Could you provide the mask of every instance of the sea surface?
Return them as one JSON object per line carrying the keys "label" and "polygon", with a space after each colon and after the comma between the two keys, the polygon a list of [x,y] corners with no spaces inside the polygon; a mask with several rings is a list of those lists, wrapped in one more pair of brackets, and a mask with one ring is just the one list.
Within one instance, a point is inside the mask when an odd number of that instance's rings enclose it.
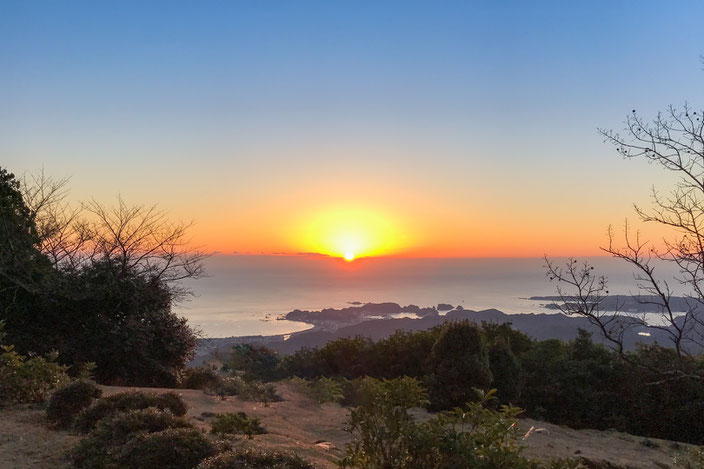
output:
{"label": "sea surface", "polygon": [[[527,299],[532,296],[556,295],[556,284],[549,281],[545,273],[545,261],[541,258],[446,259],[428,258],[364,258],[349,262],[339,259],[312,255],[284,256],[215,255],[206,260],[207,277],[186,283],[193,290],[194,296],[176,307],[176,312],[187,318],[191,324],[201,329],[206,337],[283,334],[308,329],[310,325],[275,318],[294,309],[309,310],[346,307],[355,302],[394,302],[402,305],[415,304],[422,307],[447,303],[475,310],[495,308],[509,314],[524,313],[555,313],[542,307],[542,302]],[[622,261],[606,257],[581,258],[595,266],[595,271],[608,276],[610,294],[636,293],[632,270]],[[657,270],[672,276],[672,268],[664,265]],[[567,261],[557,258],[558,263]]]}

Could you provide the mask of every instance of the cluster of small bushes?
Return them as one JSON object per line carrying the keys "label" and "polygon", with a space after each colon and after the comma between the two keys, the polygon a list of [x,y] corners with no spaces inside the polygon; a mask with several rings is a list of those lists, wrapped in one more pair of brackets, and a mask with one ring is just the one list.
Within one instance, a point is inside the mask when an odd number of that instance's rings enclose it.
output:
{"label": "cluster of small bushes", "polygon": [[368,378],[361,381],[360,392],[360,403],[351,413],[347,430],[352,436],[352,441],[347,447],[345,456],[340,462],[341,467],[412,469],[424,467],[439,469],[471,468],[476,469],[574,469],[582,467],[578,461],[564,460],[555,460],[545,463],[529,460],[523,456],[515,418],[522,410],[509,406],[502,406],[498,411],[492,403],[495,397],[495,390],[485,393],[477,391],[477,401],[419,422],[409,410],[428,405],[428,396],[422,384],[416,379],[405,377],[389,380]]}
{"label": "cluster of small bushes", "polygon": [[[228,468],[248,468],[313,469],[311,465],[295,455],[253,451],[241,448],[233,449],[231,441],[219,440],[196,428],[185,417],[187,406],[180,396],[171,392],[161,394],[131,391],[101,397],[101,390],[93,382],[77,380],[54,392],[47,407],[47,416],[50,421],[65,428],[71,427],[85,436],[68,455],[73,466],[80,469],[141,469],[146,467],[163,469]],[[213,434],[224,435],[243,434],[249,436],[266,432],[258,419],[240,413],[217,415],[213,423]]]}
{"label": "cluster of small bushes", "polygon": [[244,370],[238,370],[224,365],[221,372],[209,367],[202,366],[188,369],[184,372],[180,387],[187,389],[202,389],[223,399],[229,396],[237,396],[243,400],[260,402],[266,405],[272,402],[277,402],[282,400],[273,384],[263,382],[256,377],[256,373],[251,373]]}

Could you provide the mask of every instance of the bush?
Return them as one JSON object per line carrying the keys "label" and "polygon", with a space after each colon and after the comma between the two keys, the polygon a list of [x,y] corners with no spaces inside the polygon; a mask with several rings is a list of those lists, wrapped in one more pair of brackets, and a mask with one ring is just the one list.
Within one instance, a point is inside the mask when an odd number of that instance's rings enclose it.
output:
{"label": "bush", "polygon": [[322,377],[308,383],[308,388],[312,396],[319,404],[330,402],[339,403],[344,397],[342,390],[342,386],[339,382],[329,378]]}
{"label": "bush", "polygon": [[443,410],[463,405],[476,397],[472,388],[486,389],[490,386],[492,379],[489,363],[487,350],[481,330],[474,324],[467,321],[447,323],[443,326],[441,334],[432,349],[430,360],[432,373],[429,380],[430,384],[430,398],[433,409]]}
{"label": "bush", "polygon": [[515,402],[519,395],[519,391],[521,374],[520,365],[515,355],[513,354],[510,343],[505,339],[501,337],[497,337],[494,342],[489,348],[488,353],[491,372],[493,379],[491,386],[498,390],[498,395],[500,402]]}
{"label": "bush", "polygon": [[126,444],[132,436],[138,433],[150,433],[159,432],[171,428],[192,428],[191,424],[181,417],[177,417],[168,412],[160,411],[156,407],[119,413],[113,416],[101,420],[93,431],[85,438],[71,451],[70,456],[75,467],[85,469],[97,469],[115,466],[115,459],[119,450],[119,446]]}
{"label": "bush", "polygon": [[243,412],[227,413],[216,415],[212,424],[211,432],[218,434],[245,434],[250,440],[255,435],[268,433],[263,426],[262,428],[259,418],[249,417]]}
{"label": "bush", "polygon": [[364,378],[359,381],[360,406],[351,411],[346,431],[352,435],[353,441],[347,446],[347,456],[340,462],[343,467],[360,465],[362,467],[375,468],[394,467],[402,468],[401,463],[408,453],[406,440],[408,431],[413,429],[413,419],[408,410],[415,407],[421,407],[427,404],[427,395],[421,384],[413,378],[402,378],[391,380],[378,380],[371,378]]}
{"label": "bush", "polygon": [[132,438],[121,448],[116,457],[117,467],[124,469],[141,469],[148,468],[171,469],[193,469],[203,460],[220,452],[220,446],[201,431],[195,429],[181,428],[175,428],[153,433],[139,433]]}
{"label": "bush", "polygon": [[222,379],[222,377],[214,370],[204,366],[201,367],[189,368],[184,371],[180,384],[180,387],[184,389],[201,389],[214,388],[218,386]]}
{"label": "bush", "polygon": [[277,393],[274,385],[270,383],[262,383],[258,381],[248,381],[239,376],[224,378],[214,387],[209,390],[224,400],[226,396],[238,396],[243,400],[256,401],[267,405],[271,402],[277,402],[282,400],[281,396]]}
{"label": "bush", "polygon": [[346,449],[346,455],[340,462],[341,467],[410,469],[430,467],[437,469],[454,469],[461,468],[484,469],[538,469],[544,467],[554,469],[579,468],[576,462],[553,461],[544,466],[521,456],[522,448],[519,444],[515,416],[522,411],[518,408],[504,406],[499,410],[492,410],[487,404],[494,399],[495,389],[487,393],[478,392],[478,401],[439,415],[419,424],[408,411],[424,402],[424,393],[418,384],[408,378],[399,380],[383,381],[368,380],[363,385],[366,392],[362,404],[351,413],[347,431],[354,437]]}
{"label": "bush", "polygon": [[78,413],[89,406],[94,400],[102,396],[102,391],[94,382],[83,380],[76,380],[57,390],[52,393],[47,406],[46,414],[48,420],[55,423],[59,426],[65,428],[71,425],[71,424]]}
{"label": "bush", "polygon": [[277,353],[267,347],[248,344],[239,344],[232,347],[232,352],[230,356],[223,365],[223,371],[236,372],[243,372],[247,379],[256,379],[264,381],[270,381],[276,379],[280,373],[278,372],[280,359]]}
{"label": "bush", "polygon": [[7,403],[36,403],[46,401],[52,391],[68,382],[67,367],[56,364],[57,354],[52,353],[44,357],[37,356],[29,357],[21,355],[15,351],[13,345],[0,346],[0,404]]}
{"label": "bush", "polygon": [[101,398],[79,413],[74,422],[74,428],[79,431],[85,433],[94,429],[99,421],[105,418],[124,411],[144,409],[150,407],[154,407],[161,410],[168,410],[177,416],[184,416],[187,410],[187,406],[181,397],[172,392],[161,394],[140,392],[138,391],[128,391]]}
{"label": "bush", "polygon": [[338,403],[344,400],[345,396],[343,390],[343,383],[348,383],[348,380],[339,380],[323,377],[309,381],[298,377],[294,377],[290,381],[292,384],[300,386],[305,393],[309,395],[319,403],[333,402]]}
{"label": "bush", "polygon": [[225,452],[201,462],[197,469],[315,469],[315,466],[296,455],[253,449],[248,448]]}

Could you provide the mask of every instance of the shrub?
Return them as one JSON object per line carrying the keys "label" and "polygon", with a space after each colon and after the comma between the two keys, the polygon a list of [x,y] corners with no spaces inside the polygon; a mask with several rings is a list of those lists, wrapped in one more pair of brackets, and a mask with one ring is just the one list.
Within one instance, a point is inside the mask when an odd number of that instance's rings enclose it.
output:
{"label": "shrub", "polygon": [[480,329],[474,324],[466,321],[444,324],[441,334],[432,349],[430,360],[432,373],[429,380],[430,384],[430,397],[433,408],[442,410],[460,406],[476,397],[472,388],[486,389],[490,386],[492,379],[489,363],[487,349]]}
{"label": "shrub", "polygon": [[215,370],[204,366],[201,367],[189,368],[184,371],[180,384],[180,387],[184,389],[204,389],[217,387],[222,378]]}
{"label": "shrub", "polygon": [[223,371],[238,372],[243,372],[248,379],[256,379],[266,381],[270,381],[276,379],[279,375],[278,371],[279,367],[280,359],[277,353],[267,347],[248,344],[239,344],[232,347],[232,352],[230,356],[223,365]]}
{"label": "shrub", "polygon": [[489,348],[488,353],[491,372],[493,378],[492,387],[498,390],[498,397],[501,402],[515,402],[519,395],[520,377],[520,365],[517,359],[513,353],[509,342],[505,339],[501,337],[497,337],[494,342]]}
{"label": "shrub", "polygon": [[427,395],[421,384],[413,378],[402,378],[391,380],[377,380],[370,377],[359,380],[360,405],[351,412],[346,430],[352,435],[353,441],[347,446],[347,455],[341,462],[342,467],[359,465],[363,467],[374,468],[390,467],[397,468],[405,467],[400,465],[408,453],[406,440],[408,432],[413,429],[413,418],[407,411],[414,407],[423,407],[427,402]]}
{"label": "shrub", "polygon": [[76,380],[53,392],[49,400],[46,412],[48,420],[55,423],[59,426],[65,428],[71,425],[71,424],[78,413],[89,406],[94,400],[102,396],[102,391],[94,382],[83,380]]}
{"label": "shrub", "polygon": [[101,398],[79,413],[74,422],[74,428],[81,432],[87,432],[95,428],[99,421],[120,412],[143,409],[150,407],[154,407],[161,410],[167,409],[177,416],[185,415],[187,410],[187,406],[180,396],[172,392],[161,394],[140,392],[138,391],[128,391]]}
{"label": "shrub", "polygon": [[344,400],[345,396],[342,385],[350,382],[347,380],[339,380],[323,377],[309,381],[298,377],[295,377],[289,380],[291,383],[300,387],[305,393],[309,395],[319,403],[334,402],[338,403]]}
{"label": "shrub", "polygon": [[116,456],[119,451],[118,447],[127,443],[131,437],[138,433],[150,433],[159,432],[171,428],[192,428],[191,424],[181,417],[177,417],[168,412],[161,411],[155,408],[149,408],[119,413],[102,420],[97,424],[96,428],[71,451],[70,456],[75,467],[85,469],[96,469],[114,466]]}
{"label": "shrub", "polygon": [[499,411],[488,408],[487,404],[494,399],[495,390],[485,393],[479,392],[479,401],[471,403],[420,423],[416,422],[408,410],[425,402],[424,394],[418,384],[407,380],[394,380],[382,382],[366,381],[363,386],[367,392],[362,404],[351,412],[348,430],[354,439],[347,447],[345,457],[340,462],[341,467],[412,469],[430,467],[437,469],[471,468],[476,469],[538,469],[544,467],[555,469],[579,468],[576,462],[554,461],[545,466],[522,457],[515,417],[521,410],[514,407],[502,406]]}
{"label": "shrub", "polygon": [[308,383],[307,388],[308,386],[309,391],[313,397],[319,403],[333,402],[337,403],[341,401],[344,397],[341,383],[330,378],[322,377]]}
{"label": "shrub", "polygon": [[220,446],[201,431],[195,429],[181,428],[175,428],[153,433],[139,433],[129,440],[120,450],[116,456],[117,467],[124,469],[141,469],[148,468],[171,469],[193,469],[203,460],[220,452]]}
{"label": "shrub", "polygon": [[249,417],[243,412],[236,413],[226,413],[216,415],[212,423],[212,427],[211,432],[218,434],[245,434],[250,440],[255,435],[268,433],[263,426],[262,428],[259,418]]}
{"label": "shrub", "polygon": [[60,365],[56,363],[57,353],[52,353],[44,357],[37,356],[29,357],[17,353],[12,345],[7,346],[0,346],[0,403],[34,403],[46,401],[52,391],[68,382],[67,367]]}
{"label": "shrub", "polygon": [[201,462],[197,469],[315,469],[315,466],[303,459],[297,455],[246,448],[225,452],[213,457],[207,459]]}
{"label": "shrub", "polygon": [[233,377],[224,378],[214,387],[209,390],[215,394],[223,400],[226,396],[237,396],[244,400],[256,401],[264,403],[266,405],[271,402],[277,402],[282,400],[281,396],[277,394],[275,386],[270,383],[262,383],[258,381],[247,381],[238,375]]}

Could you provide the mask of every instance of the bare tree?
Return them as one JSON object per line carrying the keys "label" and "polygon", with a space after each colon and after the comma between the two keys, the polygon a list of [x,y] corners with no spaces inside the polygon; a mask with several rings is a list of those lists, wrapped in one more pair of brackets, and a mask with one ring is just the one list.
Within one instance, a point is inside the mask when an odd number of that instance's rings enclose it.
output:
{"label": "bare tree", "polygon": [[[643,159],[677,175],[675,185],[664,194],[654,187],[651,194],[652,206],[648,208],[635,206],[637,216],[643,222],[656,224],[666,228],[668,235],[656,242],[643,241],[626,223],[622,242],[618,243],[610,226],[608,233],[608,246],[601,248],[607,253],[630,264],[635,271],[636,301],[648,305],[659,314],[660,321],[651,321],[625,313],[617,306],[615,311],[604,311],[603,302],[608,295],[607,279],[596,274],[589,264],[579,264],[572,258],[564,265],[557,265],[546,258],[548,277],[558,282],[558,292],[563,299],[561,308],[564,313],[583,316],[598,328],[611,346],[624,356],[624,338],[627,331],[635,327],[648,330],[656,330],[666,335],[678,356],[685,357],[704,346],[704,123],[701,112],[686,105],[680,110],[670,107],[651,121],[646,121],[634,111],[627,117],[624,135],[608,130],[598,129],[607,142],[613,144],[619,154],[628,159]],[[660,277],[658,268],[665,263],[675,264],[679,274],[673,278]],[[677,311],[673,301],[675,289],[686,298],[685,307]]]}
{"label": "bare tree", "polygon": [[119,196],[116,205],[109,207],[94,200],[82,207],[88,215],[86,224],[82,228],[89,235],[82,251],[90,261],[109,259],[125,271],[132,271],[161,281],[170,286],[172,294],[178,299],[189,292],[178,283],[186,278],[198,278],[204,275],[203,260],[207,257],[206,253],[192,246],[186,234],[192,223],[173,222],[168,219],[167,213],[156,206],[129,205]]}
{"label": "bare tree", "polygon": [[77,270],[96,262],[109,261],[118,266],[123,272],[131,272],[161,281],[168,286],[175,301],[190,293],[179,281],[189,278],[198,278],[204,275],[203,260],[208,256],[205,252],[192,246],[186,235],[192,223],[170,221],[167,213],[156,206],[128,205],[119,195],[114,206],[105,205],[95,200],[73,207],[66,200],[68,179],[52,179],[42,172],[24,177],[22,183],[23,195],[37,226],[41,250],[58,270]]}

